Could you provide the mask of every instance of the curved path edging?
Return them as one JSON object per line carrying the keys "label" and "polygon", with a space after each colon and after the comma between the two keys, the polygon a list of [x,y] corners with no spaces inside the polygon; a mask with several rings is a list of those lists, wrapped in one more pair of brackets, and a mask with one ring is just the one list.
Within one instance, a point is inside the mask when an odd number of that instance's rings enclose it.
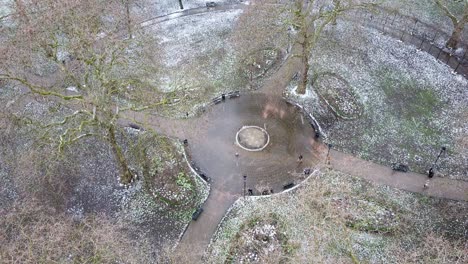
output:
{"label": "curved path edging", "polygon": [[[206,187],[208,194],[205,199],[201,202],[201,206],[199,207],[202,207],[204,203],[208,200],[211,190],[211,186],[208,181],[207,181],[203,178],[200,175],[193,167],[187,156],[187,151],[185,146],[183,146],[183,153],[184,159],[186,162],[192,173],[196,178],[197,176],[199,180],[205,184],[206,184]],[[176,248],[187,230],[190,224],[190,222],[188,222],[185,226],[183,231],[182,231],[178,237],[178,240],[173,247],[174,248]]]}
{"label": "curved path edging", "polygon": [[[243,149],[247,151],[252,151],[254,152],[261,151],[268,146],[268,145],[270,141],[270,137],[267,131],[264,129],[258,126],[246,125],[248,126],[243,126],[236,134],[236,144]],[[267,136],[267,140],[265,144],[262,147],[254,149],[247,148],[242,145],[239,141],[239,133],[248,128],[252,128],[259,129]]]}
{"label": "curved path edging", "polygon": [[[443,198],[458,200],[468,200],[468,182],[463,182],[440,178],[431,179],[431,184],[428,189],[424,189],[424,184],[427,178],[425,175],[414,173],[407,173],[405,174],[392,171],[390,168],[357,158],[351,155],[332,150],[330,154],[331,160],[331,166],[335,169],[370,181],[380,185],[385,185],[417,193]],[[296,57],[288,55],[292,54],[299,48],[293,44],[291,50],[278,68],[262,82],[262,91],[281,96],[282,91],[293,75],[301,66]],[[211,189],[208,197],[205,202],[211,201],[215,197],[224,197],[227,202],[232,201],[231,205],[226,208],[221,206],[213,207],[218,210],[217,214],[223,214],[221,222],[217,223],[213,234],[204,234],[205,236],[210,235],[209,244],[212,242],[213,235],[222,223],[227,215],[232,209],[233,204],[238,200],[234,195]],[[181,121],[158,117],[151,120],[152,121],[164,120],[165,124],[171,124],[179,131],[178,135],[186,135],[186,131],[182,131],[176,126],[183,125]],[[304,111],[316,124],[319,131],[326,137],[317,121],[306,111]],[[297,188],[303,185],[299,183],[290,189],[272,195],[279,195]],[[151,122],[151,126],[157,130],[161,131],[161,124]],[[191,249],[196,257],[201,255],[192,247]],[[303,106],[293,103],[303,110]],[[197,238],[197,240],[203,240],[203,238]],[[168,132],[167,128],[162,131]],[[165,20],[153,23],[164,22]],[[182,235],[181,243],[184,238]],[[267,198],[270,196],[266,196],[262,198]],[[206,246],[203,251],[205,252]]]}
{"label": "curved path edging", "polygon": [[279,196],[294,191],[299,188],[303,186],[303,184],[309,181],[309,179],[313,177],[319,171],[321,171],[319,169],[315,169],[311,174],[298,184],[289,189],[284,190],[280,192],[266,195],[251,195],[247,196],[244,198],[239,198],[230,206],[221,220],[218,224],[215,232],[210,240],[210,241],[206,250],[208,250],[209,249],[216,238],[216,236],[225,220],[229,215],[232,210],[240,203],[244,203],[245,199],[253,200],[262,199],[267,199],[273,196]]}

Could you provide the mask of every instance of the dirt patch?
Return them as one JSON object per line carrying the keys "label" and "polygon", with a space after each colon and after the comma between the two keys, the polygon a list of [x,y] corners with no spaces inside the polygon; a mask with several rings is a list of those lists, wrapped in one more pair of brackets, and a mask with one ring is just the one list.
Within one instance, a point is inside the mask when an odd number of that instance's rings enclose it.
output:
{"label": "dirt patch", "polygon": [[279,62],[281,57],[281,53],[278,49],[272,48],[266,48],[261,50],[260,50],[253,53],[249,56],[243,61],[243,71],[245,76],[251,81],[259,78],[263,76]]}
{"label": "dirt patch", "polygon": [[281,263],[287,259],[287,257],[292,249],[288,243],[287,237],[281,229],[282,223],[276,214],[269,214],[271,215],[253,217],[245,222],[240,228],[234,239],[231,243],[229,253],[225,263],[268,263],[272,261]]}

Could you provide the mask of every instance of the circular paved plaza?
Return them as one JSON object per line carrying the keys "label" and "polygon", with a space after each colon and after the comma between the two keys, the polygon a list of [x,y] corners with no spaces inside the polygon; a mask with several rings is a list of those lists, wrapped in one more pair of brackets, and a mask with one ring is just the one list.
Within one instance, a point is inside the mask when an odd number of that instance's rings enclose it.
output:
{"label": "circular paved plaza", "polygon": [[281,192],[284,186],[292,183],[296,184],[304,179],[304,169],[310,167],[319,162],[323,162],[317,149],[320,145],[314,138],[315,132],[307,120],[295,106],[286,103],[284,99],[263,94],[247,94],[234,99],[230,99],[208,108],[201,118],[194,123],[193,130],[194,138],[190,139],[190,154],[191,158],[204,174],[211,178],[213,187],[234,194],[243,194],[243,176],[247,174],[246,189],[251,189],[254,195],[258,195],[266,191]]}

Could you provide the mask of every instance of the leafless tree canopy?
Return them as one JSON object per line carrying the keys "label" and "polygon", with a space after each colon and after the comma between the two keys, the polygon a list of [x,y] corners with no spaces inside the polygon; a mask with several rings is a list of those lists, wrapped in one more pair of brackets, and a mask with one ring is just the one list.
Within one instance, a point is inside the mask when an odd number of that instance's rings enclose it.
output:
{"label": "leafless tree canopy", "polygon": [[[68,127],[59,137],[59,149],[84,137],[93,136],[101,137],[109,142],[121,167],[122,182],[127,183],[131,181],[132,176],[127,167],[125,158],[115,138],[117,121],[121,112],[131,110],[144,110],[165,102],[154,86],[154,77],[158,71],[156,40],[140,31],[132,30],[129,20],[128,3],[116,0],[110,1],[59,1],[55,0],[37,1],[25,1],[17,0],[15,4],[14,18],[8,27],[2,28],[5,38],[1,49],[0,78],[26,87],[34,94],[56,98],[76,111],[61,122],[47,125],[49,127],[68,124],[72,120],[79,119],[78,125],[72,128]],[[67,86],[74,91],[70,93],[66,91]]]}

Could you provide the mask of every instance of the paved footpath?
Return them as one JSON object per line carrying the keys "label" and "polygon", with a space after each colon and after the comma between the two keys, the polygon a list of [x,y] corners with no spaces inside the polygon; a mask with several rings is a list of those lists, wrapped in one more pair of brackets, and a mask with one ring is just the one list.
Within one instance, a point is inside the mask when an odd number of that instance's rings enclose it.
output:
{"label": "paved footpath", "polygon": [[[349,154],[333,150],[330,153],[331,168],[364,179],[379,185],[385,185],[408,191],[435,197],[468,201],[468,182],[452,180],[447,178],[432,178],[427,189],[423,187],[429,177],[425,175],[411,172],[407,173],[397,172],[388,167],[355,157]],[[228,209],[239,196],[239,186],[232,181],[217,184],[213,183],[211,187],[211,193],[203,207],[204,211],[197,221],[192,221],[181,240],[177,249],[180,254],[190,255],[189,262],[194,263],[203,263],[202,258],[205,251],[220,222]],[[194,140],[196,132],[192,130],[196,122],[207,122],[203,116],[189,120],[173,120],[161,117],[157,117],[137,113],[127,115],[125,119],[135,121],[149,126],[157,132],[182,139]],[[301,63],[297,57],[290,56],[272,77],[266,80],[264,87],[259,92],[281,97],[282,92],[296,72],[300,71]],[[320,143],[322,146],[318,148],[324,160],[327,150],[326,144]],[[226,179],[237,178],[233,176],[226,175]],[[299,47],[295,46],[292,51],[297,52]]]}
{"label": "paved footpath", "polygon": [[203,207],[204,211],[197,220],[191,222],[183,236],[183,237],[178,246],[179,254],[189,253],[193,262],[193,263],[202,262],[201,260],[205,251],[209,244],[214,233],[229,207],[237,200],[239,196],[212,188],[209,199],[208,198]]}
{"label": "paved footpath", "polygon": [[[397,172],[388,167],[358,158],[342,152],[331,150],[330,155],[330,166],[334,169],[356,177],[362,178],[379,185],[385,185],[412,192],[443,198],[468,201],[468,182],[452,180],[447,178],[431,178],[428,189],[423,187],[429,177],[425,175],[411,172],[407,173]],[[204,211],[197,221],[192,221],[181,240],[177,250],[193,263],[202,263],[203,254],[225,213],[238,197],[239,186],[229,179],[238,178],[238,175],[226,175],[226,182],[212,183],[211,192],[203,207]],[[157,132],[182,139],[194,137],[190,131],[195,122],[206,122],[203,117],[190,120],[174,120],[135,113],[124,116],[126,120],[133,120],[150,127]],[[300,72],[302,66],[299,58],[295,56],[289,56],[274,75],[267,79],[260,91],[266,94],[280,96],[296,72]],[[290,54],[300,54],[300,45],[294,45]],[[325,144],[321,143],[321,156],[325,159],[327,148]],[[121,123],[127,122],[123,119]]]}
{"label": "paved footpath", "polygon": [[[468,182],[452,180],[447,178],[432,178],[428,189],[423,187],[428,179],[426,175],[411,172],[407,173],[397,172],[388,167],[355,157],[352,155],[334,150],[330,151],[331,168],[364,179],[379,185],[385,185],[412,192],[425,194],[425,195],[456,200],[468,200]],[[226,181],[214,182],[211,186],[211,193],[203,206],[204,210],[199,219],[191,222],[182,238],[178,247],[179,254],[190,255],[189,262],[194,263],[203,263],[202,258],[205,251],[220,222],[229,208],[239,196],[238,180],[230,180],[239,178],[239,175],[225,175]],[[182,139],[195,140],[194,135],[197,131],[193,131],[196,122],[207,122],[203,116],[195,119],[187,120],[174,120],[135,113],[125,117],[149,126],[157,132]],[[282,92],[292,77],[300,68],[300,61],[294,57],[290,57],[280,68],[277,73],[266,81],[264,87],[259,91],[276,96]],[[327,150],[326,144],[317,143],[321,145],[317,148],[324,161]],[[220,167],[218,171],[223,171]]]}
{"label": "paved footpath", "polygon": [[[361,178],[380,185],[385,185],[404,190],[417,193],[421,193],[430,196],[458,200],[468,201],[468,182],[453,180],[446,178],[435,177],[430,180],[427,175],[411,172],[406,173],[394,171],[391,168],[349,155],[339,151],[331,150],[330,157],[331,167],[336,170]],[[424,188],[424,184],[429,179],[429,183],[428,188]]]}

